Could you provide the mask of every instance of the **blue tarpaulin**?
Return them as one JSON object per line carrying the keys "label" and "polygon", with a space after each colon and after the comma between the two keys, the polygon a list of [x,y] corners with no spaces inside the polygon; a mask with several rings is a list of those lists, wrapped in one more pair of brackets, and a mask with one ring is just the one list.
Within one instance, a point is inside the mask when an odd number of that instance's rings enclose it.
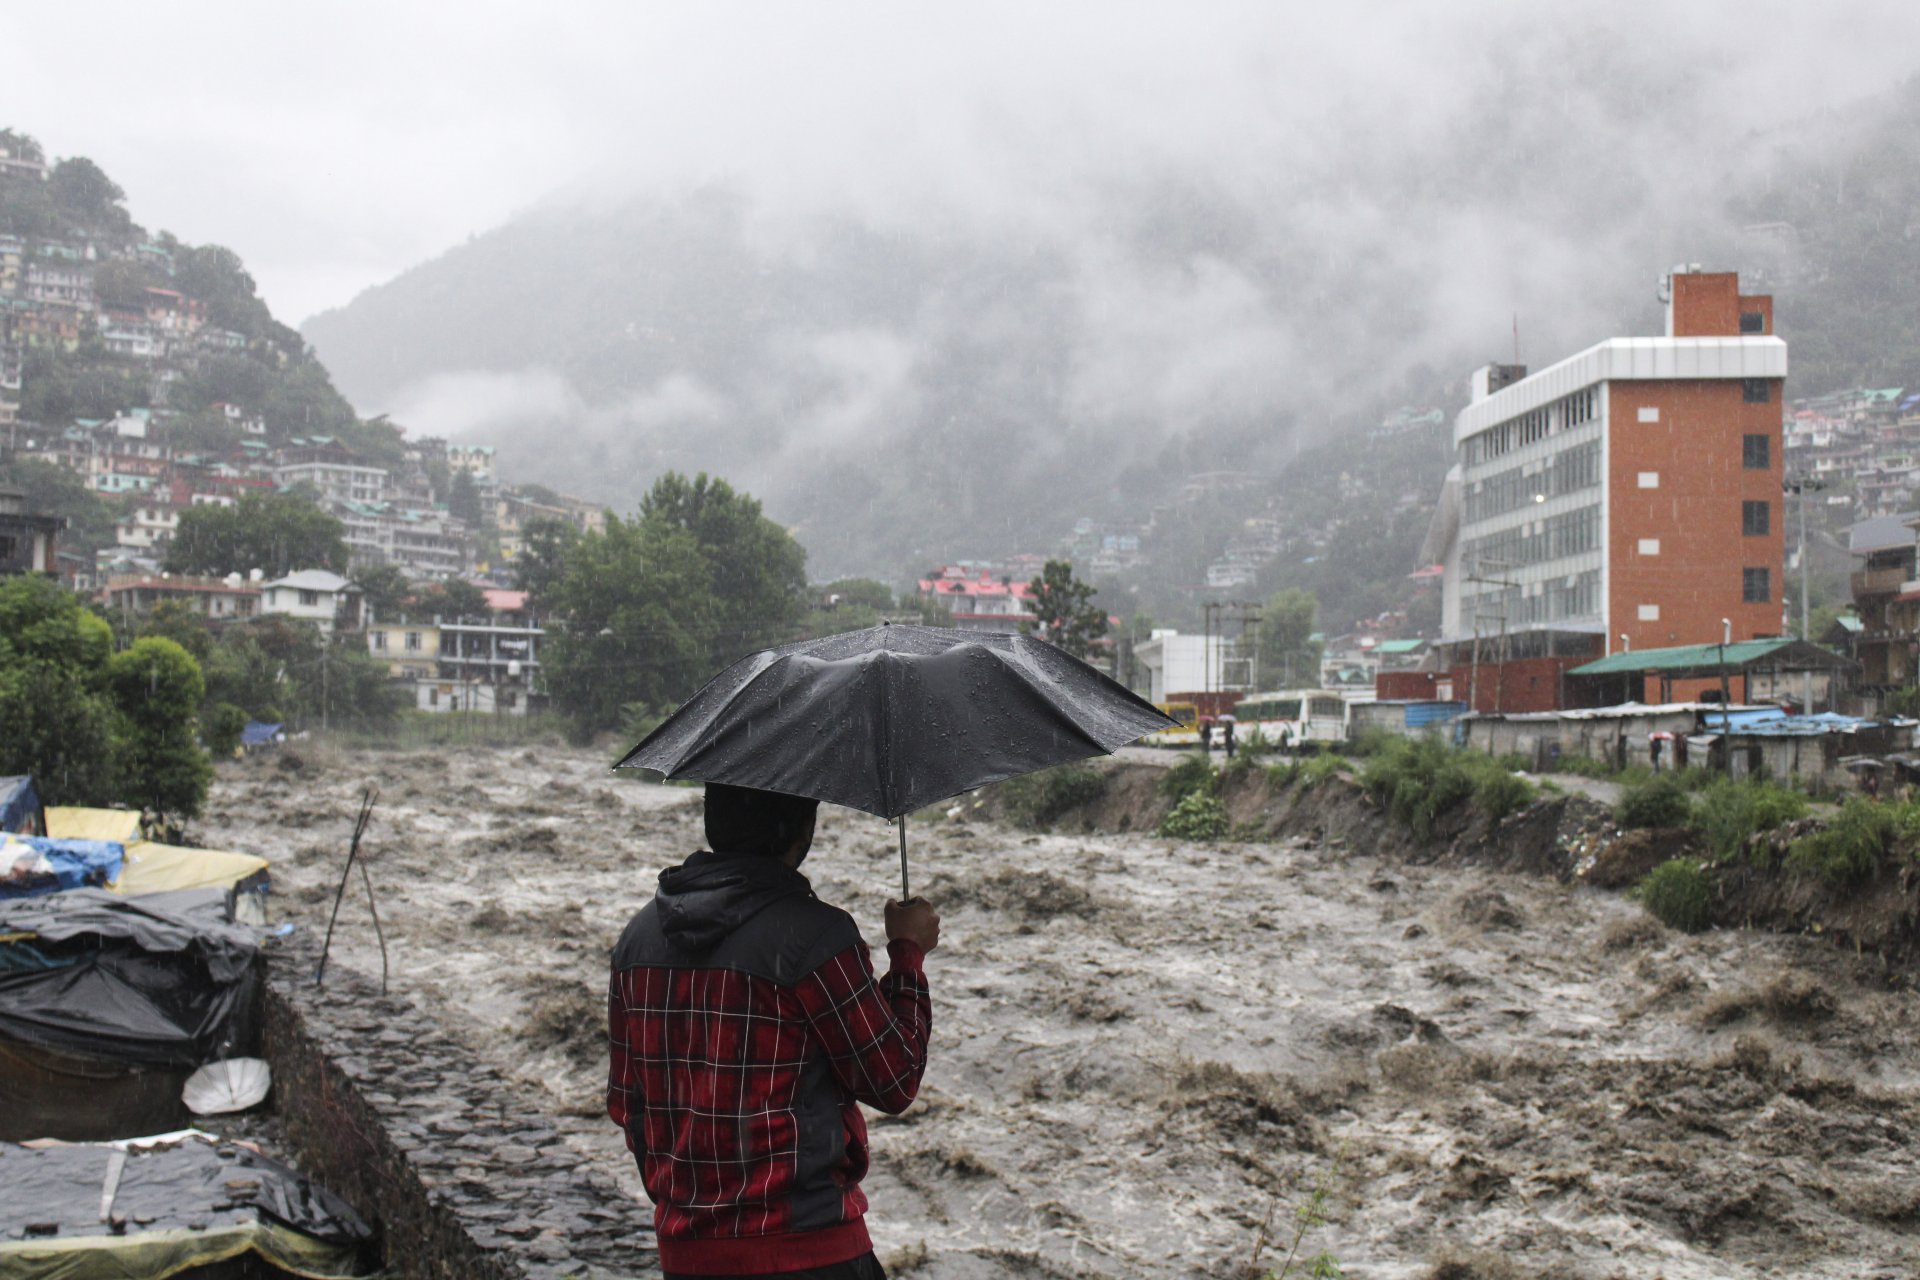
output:
{"label": "blue tarpaulin", "polygon": [[36,834],[40,831],[41,807],[31,776],[20,775],[0,778],[0,831]]}
{"label": "blue tarpaulin", "polygon": [[104,884],[119,879],[125,855],[124,845],[115,842],[55,839],[9,834],[0,838],[0,898],[24,897]]}
{"label": "blue tarpaulin", "polygon": [[278,723],[268,723],[249,721],[242,731],[240,741],[243,746],[257,746],[271,743],[284,727]]}

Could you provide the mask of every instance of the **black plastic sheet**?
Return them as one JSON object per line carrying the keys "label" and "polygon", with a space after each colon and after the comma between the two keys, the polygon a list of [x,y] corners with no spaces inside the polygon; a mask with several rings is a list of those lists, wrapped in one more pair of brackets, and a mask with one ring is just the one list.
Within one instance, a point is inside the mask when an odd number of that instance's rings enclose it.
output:
{"label": "black plastic sheet", "polygon": [[152,1066],[193,1067],[215,1058],[251,1053],[260,965],[258,946],[250,932],[227,921],[220,891],[195,891],[128,899],[102,891],[80,890],[39,898],[0,902],[0,935],[24,934],[37,957],[55,962],[54,967],[0,968],[0,1038],[116,1061]]}

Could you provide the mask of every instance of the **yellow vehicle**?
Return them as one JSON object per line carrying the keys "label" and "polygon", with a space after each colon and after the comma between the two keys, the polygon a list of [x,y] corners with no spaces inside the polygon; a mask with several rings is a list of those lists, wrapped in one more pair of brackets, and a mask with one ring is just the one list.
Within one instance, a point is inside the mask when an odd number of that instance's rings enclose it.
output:
{"label": "yellow vehicle", "polygon": [[1198,728],[1199,708],[1191,702],[1170,702],[1155,704],[1156,708],[1176,721],[1179,727],[1163,730],[1146,736],[1142,741],[1144,745],[1184,747],[1196,745],[1199,741]]}

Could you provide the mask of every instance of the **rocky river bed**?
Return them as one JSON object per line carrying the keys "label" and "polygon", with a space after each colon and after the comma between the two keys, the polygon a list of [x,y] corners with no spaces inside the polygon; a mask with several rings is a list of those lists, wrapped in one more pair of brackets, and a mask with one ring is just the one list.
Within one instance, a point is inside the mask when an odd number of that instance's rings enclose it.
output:
{"label": "rocky river bed", "polygon": [[[1920,1020],[1911,994],[1825,940],[1729,929],[1690,937],[1664,929],[1622,895],[1539,876],[1379,857],[1331,832],[1315,842],[1189,844],[1140,835],[1036,835],[984,820],[964,801],[957,816],[912,823],[915,883],[943,912],[943,944],[930,960],[936,1038],[921,1100],[904,1118],[874,1117],[871,1231],[893,1274],[948,1280],[1009,1276],[1224,1277],[1279,1265],[1316,1187],[1327,1219],[1306,1232],[1300,1256],[1327,1251],[1349,1277],[1665,1277],[1906,1277],[1920,1272]],[[362,788],[381,787],[366,844],[397,988],[523,1087],[526,1108],[552,1116],[580,1155],[639,1194],[636,1170],[603,1112],[605,954],[662,869],[700,845],[699,792],[612,774],[605,754],[552,745],[376,753],[300,744],[222,767],[196,840],[272,857],[278,915],[323,931]],[[827,809],[807,871],[822,896],[849,909],[878,943],[882,902],[899,888],[893,828],[866,815]],[[366,973],[380,972],[373,930],[357,885],[342,910],[335,955]]]}

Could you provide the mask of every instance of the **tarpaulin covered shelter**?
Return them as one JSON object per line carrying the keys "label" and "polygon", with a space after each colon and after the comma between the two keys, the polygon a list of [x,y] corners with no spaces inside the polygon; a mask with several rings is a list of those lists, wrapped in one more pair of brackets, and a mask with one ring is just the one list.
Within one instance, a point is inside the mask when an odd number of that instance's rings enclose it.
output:
{"label": "tarpaulin covered shelter", "polygon": [[[124,860],[105,886],[118,894],[133,896],[189,889],[218,888],[237,893],[264,893],[268,886],[270,865],[266,859],[246,854],[162,844],[141,839],[139,812],[127,810],[57,806],[45,810],[49,834],[56,837],[116,842],[124,850]],[[266,920],[263,909],[242,914],[258,923]]]}
{"label": "tarpaulin covered shelter", "polygon": [[104,886],[119,876],[125,859],[125,847],[119,843],[6,834],[0,836],[0,899],[48,894],[90,886]]}
{"label": "tarpaulin covered shelter", "polygon": [[329,1280],[370,1274],[374,1232],[344,1201],[284,1165],[243,1145],[222,1142],[192,1131],[157,1138],[103,1144],[0,1145],[0,1249],[0,1276],[29,1276],[63,1280],[104,1280],[198,1274],[230,1261],[242,1264],[217,1274],[260,1275],[263,1261],[277,1274]]}
{"label": "tarpaulin covered shelter", "polygon": [[0,776],[0,831],[32,835],[46,834],[41,803],[30,775]]}
{"label": "tarpaulin covered shelter", "polygon": [[45,810],[46,834],[55,838],[107,841],[125,844],[141,839],[141,815],[137,810],[67,806],[50,806]]}
{"label": "tarpaulin covered shelter", "polygon": [[267,723],[249,720],[243,728],[240,739],[242,747],[257,747],[269,745],[279,740],[284,725],[278,723]]}
{"label": "tarpaulin covered shelter", "polygon": [[255,1053],[260,953],[251,931],[232,924],[227,894],[207,889],[126,899],[103,890],[89,889],[0,902],[0,1092],[18,1104],[0,1108],[0,1138],[112,1136],[175,1126],[183,1121],[180,1086],[193,1069],[216,1058]]}

